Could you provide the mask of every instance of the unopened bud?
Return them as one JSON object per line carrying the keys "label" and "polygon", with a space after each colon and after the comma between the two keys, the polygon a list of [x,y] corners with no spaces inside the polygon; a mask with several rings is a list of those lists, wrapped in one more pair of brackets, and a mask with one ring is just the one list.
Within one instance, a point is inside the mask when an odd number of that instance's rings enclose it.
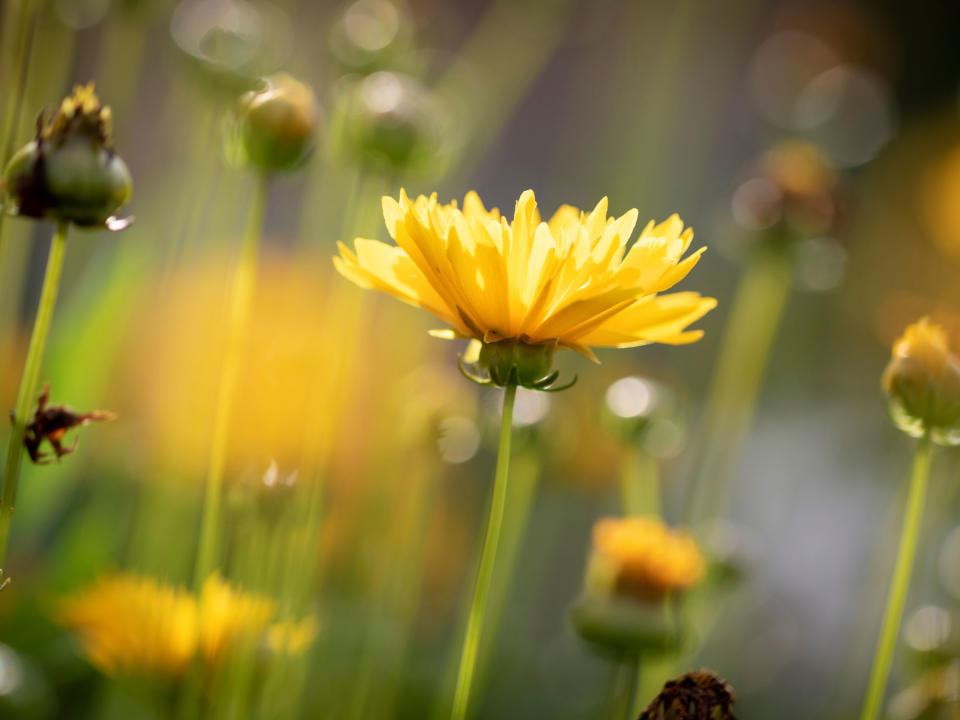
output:
{"label": "unopened bud", "polygon": [[926,317],[908,327],[901,338],[894,343],[891,359],[882,377],[882,385],[888,397],[891,416],[899,428],[910,435],[917,437],[929,432],[935,441],[944,445],[960,444],[960,362],[950,351],[947,336],[942,327],[934,324]]}
{"label": "unopened bud", "polygon": [[445,106],[433,92],[411,77],[393,72],[379,71],[358,81],[347,81],[342,85],[337,102],[337,137],[342,149],[354,162],[388,172],[404,170],[428,170],[437,166],[444,149],[447,111]]}
{"label": "unopened bud", "polygon": [[41,219],[51,219],[86,227],[103,226],[120,207],[128,202],[132,194],[132,180],[127,166],[114,150],[112,138],[112,116],[109,108],[102,106],[91,85],[75,87],[73,94],[65,99],[49,123],[45,123],[41,114],[35,138],[13,155],[4,172],[5,193],[10,205],[6,211],[20,215]]}
{"label": "unopened bud", "polygon": [[247,93],[239,100],[233,116],[234,133],[231,154],[242,163],[267,171],[288,171],[300,167],[313,151],[319,122],[319,109],[313,90],[286,73],[279,73],[265,79],[262,89]]}

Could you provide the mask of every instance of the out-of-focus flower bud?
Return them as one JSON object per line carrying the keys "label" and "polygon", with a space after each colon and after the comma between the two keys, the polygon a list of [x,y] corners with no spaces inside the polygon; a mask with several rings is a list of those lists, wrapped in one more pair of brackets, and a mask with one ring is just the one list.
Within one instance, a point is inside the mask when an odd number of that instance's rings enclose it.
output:
{"label": "out-of-focus flower bud", "polygon": [[700,670],[667,682],[661,692],[641,714],[638,720],[737,720],[731,708],[735,701],[735,696],[732,688],[713,673],[707,670]]}
{"label": "out-of-focus flower bud", "polygon": [[69,222],[82,227],[103,226],[119,208],[130,200],[132,193],[132,181],[128,168],[112,146],[112,116],[109,108],[102,106],[91,85],[75,87],[73,94],[65,99],[49,124],[40,115],[36,137],[13,155],[4,173],[4,189],[9,203],[6,211],[23,216]]}
{"label": "out-of-focus flower bud", "polygon": [[684,446],[685,432],[675,393],[662,383],[646,378],[629,376],[618,379],[608,387],[605,396],[606,406],[609,411],[606,421],[613,426],[611,430],[621,436],[624,442],[637,444],[644,453],[654,458],[665,459],[676,456]]}
{"label": "out-of-focus flower bud", "polygon": [[697,544],[690,534],[667,527],[659,518],[651,517],[606,518],[597,522],[593,529],[593,549],[588,566],[586,582],[589,589],[593,592],[631,597],[643,601],[659,601],[670,593],[684,590],[698,583],[704,576],[706,564]]}
{"label": "out-of-focus flower bud", "polygon": [[267,2],[252,3],[245,0],[185,0],[175,10],[171,18],[170,29],[173,40],[192,62],[200,77],[209,88],[229,94],[241,92],[255,87],[259,78],[280,68],[289,56],[293,35],[289,20],[281,8]]}
{"label": "out-of-focus flower bud", "polygon": [[229,123],[228,154],[240,163],[250,165],[265,171],[288,171],[300,167],[314,150],[319,120],[319,109],[313,90],[286,73],[279,73],[265,79],[261,89],[246,93],[237,103]]}
{"label": "out-of-focus flower bud", "polygon": [[751,231],[772,231],[766,233],[771,237],[794,240],[820,236],[834,232],[841,220],[840,186],[837,172],[827,156],[816,146],[805,141],[789,140],[776,145],[763,155],[752,175],[734,194],[732,205],[734,219],[744,228]]}
{"label": "out-of-focus flower bud", "polygon": [[934,441],[943,445],[955,445],[960,443],[960,362],[950,351],[946,332],[939,326],[934,324],[926,317],[908,327],[901,338],[894,343],[891,359],[882,377],[882,386],[888,397],[891,416],[898,427],[916,438],[929,431]]}
{"label": "out-of-focus flower bud", "polygon": [[930,720],[956,718],[960,709],[960,660],[954,659],[944,665],[926,671],[911,685],[894,696],[889,704],[889,716],[895,720]]}
{"label": "out-of-focus flower bud", "polygon": [[356,163],[390,173],[409,171],[429,172],[439,166],[447,150],[448,109],[436,94],[411,77],[397,73],[381,71],[359,80],[345,78],[338,92],[335,114],[336,131],[330,135],[339,145],[338,149]]}
{"label": "out-of-focus flower bud", "polygon": [[377,70],[397,69],[410,49],[410,21],[402,7],[389,0],[358,0],[349,6],[331,28],[330,46],[334,59],[345,71],[367,74]]}
{"label": "out-of-focus flower bud", "polygon": [[587,566],[584,591],[573,611],[573,619],[578,631],[586,639],[601,646],[633,650],[665,650],[677,645],[683,636],[677,613],[669,613],[664,601],[696,585],[705,575],[706,563],[693,537],[668,527],[656,516],[601,519],[593,528],[593,547]]}

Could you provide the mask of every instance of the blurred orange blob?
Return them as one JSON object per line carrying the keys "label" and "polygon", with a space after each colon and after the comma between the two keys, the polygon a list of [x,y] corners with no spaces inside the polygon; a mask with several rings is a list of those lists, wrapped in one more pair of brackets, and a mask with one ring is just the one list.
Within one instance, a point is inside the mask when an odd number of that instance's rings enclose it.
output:
{"label": "blurred orange blob", "polygon": [[926,230],[940,252],[951,259],[960,260],[960,145],[957,145],[942,155],[937,163],[929,172],[922,186],[919,210]]}

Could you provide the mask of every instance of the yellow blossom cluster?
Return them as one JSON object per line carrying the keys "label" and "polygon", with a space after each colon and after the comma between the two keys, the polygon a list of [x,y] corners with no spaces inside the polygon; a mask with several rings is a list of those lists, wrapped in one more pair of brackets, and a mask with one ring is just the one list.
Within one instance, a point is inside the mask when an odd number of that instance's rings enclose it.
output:
{"label": "yellow blossom cluster", "polygon": [[270,651],[299,653],[309,645],[316,633],[316,620],[310,616],[299,622],[287,620],[275,622],[275,606],[270,598],[237,590],[215,573],[207,579],[198,597],[184,589],[167,585],[151,578],[127,574],[117,574],[103,578],[62,601],[58,617],[59,621],[76,632],[89,661],[105,674],[138,674],[175,676],[185,671],[194,658],[199,657],[208,669],[215,667],[233,646],[262,640]]}

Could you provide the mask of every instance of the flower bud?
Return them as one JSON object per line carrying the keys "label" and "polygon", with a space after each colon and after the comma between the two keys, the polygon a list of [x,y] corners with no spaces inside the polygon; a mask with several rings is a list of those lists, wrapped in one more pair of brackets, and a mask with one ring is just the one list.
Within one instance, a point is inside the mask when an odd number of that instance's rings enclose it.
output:
{"label": "flower bud", "polygon": [[497,342],[483,343],[479,355],[478,365],[488,373],[494,384],[504,386],[512,382],[524,387],[533,388],[551,374],[556,343],[528,344],[513,340],[502,340]]}
{"label": "flower bud", "polygon": [[392,173],[404,170],[430,170],[438,164],[444,147],[447,111],[445,106],[434,93],[411,77],[397,73],[379,71],[359,81],[347,81],[341,86],[337,102],[337,139],[341,144],[341,148],[354,162]]}
{"label": "flower bud", "polygon": [[355,0],[332,26],[330,34],[330,46],[333,57],[344,72],[356,72],[367,74],[379,70],[396,67],[403,62],[409,50],[410,40],[410,20],[402,8],[390,0]]}
{"label": "flower bud", "polygon": [[890,414],[896,425],[906,433],[918,438],[927,431],[938,444],[953,445],[960,443],[960,362],[950,351],[945,330],[924,318],[907,328],[902,337],[894,344],[891,359],[882,377],[883,388],[888,397]]}
{"label": "flower bud", "polygon": [[254,3],[244,0],[184,0],[174,9],[170,23],[170,32],[175,43],[190,61],[190,66],[207,88],[222,96],[230,97],[256,87],[259,78],[282,67],[291,54],[293,30],[287,14],[275,4],[263,1]]}
{"label": "flower bud", "polygon": [[41,113],[36,137],[13,155],[4,172],[4,189],[14,214],[41,219],[51,219],[88,227],[104,225],[117,209],[129,201],[132,194],[132,180],[127,166],[114,151],[112,141],[112,119],[110,108],[102,107],[91,85],[75,87],[73,94],[65,99],[51,121],[45,124]]}
{"label": "flower bud", "polygon": [[700,670],[667,682],[661,692],[641,714],[638,720],[737,720],[731,708],[735,701],[733,689],[713,673],[707,670]]}
{"label": "flower bud", "polygon": [[706,571],[705,561],[692,537],[669,528],[656,516],[601,519],[593,528],[593,547],[586,570],[584,591],[573,611],[573,619],[579,633],[589,641],[602,646],[635,651],[667,650],[678,645],[684,635],[679,614],[670,612],[664,601],[700,582]]}
{"label": "flower bud", "polygon": [[660,602],[668,593],[685,590],[701,581],[705,573],[706,565],[695,539],[687,533],[671,529],[656,517],[605,518],[595,524],[593,530],[593,548],[588,565],[586,583],[591,591],[602,594],[614,594],[644,601]]}
{"label": "flower bud", "polygon": [[227,149],[235,159],[265,171],[288,171],[300,167],[313,152],[319,119],[318,105],[312,89],[286,73],[279,73],[265,79],[263,88],[245,94],[238,102],[232,118],[232,146]]}
{"label": "flower bud", "polygon": [[[759,231],[777,228],[786,229],[788,237],[814,237],[830,233],[841,220],[839,183],[836,171],[824,153],[814,145],[805,141],[789,140],[775,145],[762,156],[750,178],[740,186],[733,198],[733,214],[737,222],[748,230]],[[782,237],[783,233],[773,233],[771,237]]]}

